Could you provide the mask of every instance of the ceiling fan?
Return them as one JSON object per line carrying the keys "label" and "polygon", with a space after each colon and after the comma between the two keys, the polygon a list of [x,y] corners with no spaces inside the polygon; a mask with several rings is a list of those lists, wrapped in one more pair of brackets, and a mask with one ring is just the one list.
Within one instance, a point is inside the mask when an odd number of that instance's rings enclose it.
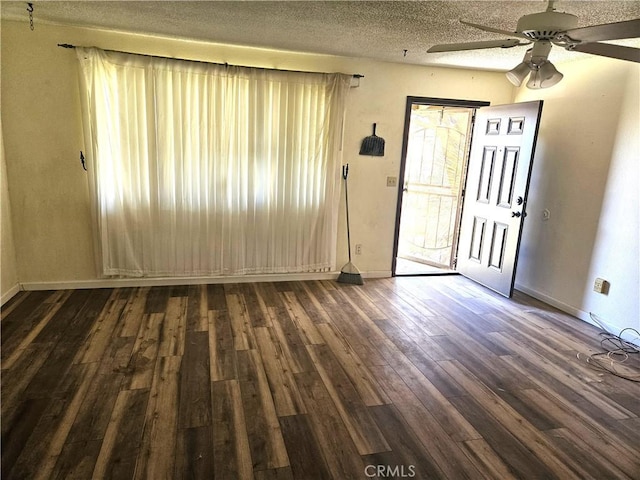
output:
{"label": "ceiling fan", "polygon": [[511,37],[503,40],[498,40],[436,45],[428,49],[428,53],[470,50],[492,48],[508,48],[525,45],[533,45],[527,51],[522,62],[505,75],[515,86],[520,86],[526,77],[530,74],[526,87],[533,89],[547,88],[556,84],[564,77],[548,59],[553,44],[569,50],[636,62],[640,62],[640,49],[607,43],[600,43],[600,41],[634,38],[640,37],[640,19],[576,28],[579,19],[575,15],[555,11],[554,0],[549,0],[546,11],[527,15],[519,18],[515,32],[506,31],[460,20],[463,24],[485,31],[500,34]]}

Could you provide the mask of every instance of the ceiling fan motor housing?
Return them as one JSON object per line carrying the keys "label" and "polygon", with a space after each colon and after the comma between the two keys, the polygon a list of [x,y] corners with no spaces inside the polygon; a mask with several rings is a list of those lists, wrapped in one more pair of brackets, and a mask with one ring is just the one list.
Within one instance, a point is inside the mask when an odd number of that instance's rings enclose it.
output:
{"label": "ceiling fan motor housing", "polygon": [[562,33],[567,31],[576,27],[578,23],[578,18],[574,15],[566,13],[550,11],[526,15],[520,18],[518,22],[516,31],[533,40],[552,40]]}

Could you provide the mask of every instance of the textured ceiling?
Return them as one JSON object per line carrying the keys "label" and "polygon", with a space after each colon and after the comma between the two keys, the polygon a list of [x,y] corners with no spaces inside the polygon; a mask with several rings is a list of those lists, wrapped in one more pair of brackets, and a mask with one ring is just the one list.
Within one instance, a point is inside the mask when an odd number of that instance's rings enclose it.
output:
{"label": "textured ceiling", "polygon": [[[504,37],[460,24],[459,19],[512,31],[522,15],[544,11],[547,5],[545,1],[449,1],[378,2],[374,1],[126,1],[34,1],[34,23],[51,23],[93,27],[241,45],[275,48],[295,51],[370,58],[387,61],[429,65],[443,65],[485,69],[508,70],[521,61],[525,48],[478,50],[470,52],[427,54],[426,50],[434,44],[498,39]],[[578,26],[582,26],[626,20],[640,17],[640,1],[623,0],[611,1],[556,1],[556,10],[579,16]],[[2,0],[0,4],[1,18],[28,22],[26,2],[11,2]],[[554,47],[550,59],[556,61],[586,55]],[[625,43],[637,46],[638,40]]]}

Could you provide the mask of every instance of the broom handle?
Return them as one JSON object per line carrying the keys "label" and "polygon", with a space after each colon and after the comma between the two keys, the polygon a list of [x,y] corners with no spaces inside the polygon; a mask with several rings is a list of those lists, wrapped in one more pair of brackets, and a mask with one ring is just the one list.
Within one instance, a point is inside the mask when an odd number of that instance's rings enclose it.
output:
{"label": "broom handle", "polygon": [[348,163],[342,167],[342,175],[345,182],[345,195],[346,217],[347,234],[348,244],[348,255],[349,263],[351,263],[351,257],[350,234],[349,212],[348,199],[348,180],[347,182],[349,168]]}

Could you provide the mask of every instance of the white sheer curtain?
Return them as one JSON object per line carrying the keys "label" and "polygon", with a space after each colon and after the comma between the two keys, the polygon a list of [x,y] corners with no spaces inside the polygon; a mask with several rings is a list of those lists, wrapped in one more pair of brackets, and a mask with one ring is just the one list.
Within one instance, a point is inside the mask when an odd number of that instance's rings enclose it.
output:
{"label": "white sheer curtain", "polygon": [[323,271],[335,268],[335,250],[340,182],[340,141],[346,97],[351,77],[340,74],[311,74],[236,67],[126,54],[79,48],[85,140],[101,266],[104,274],[133,276],[218,275]]}

